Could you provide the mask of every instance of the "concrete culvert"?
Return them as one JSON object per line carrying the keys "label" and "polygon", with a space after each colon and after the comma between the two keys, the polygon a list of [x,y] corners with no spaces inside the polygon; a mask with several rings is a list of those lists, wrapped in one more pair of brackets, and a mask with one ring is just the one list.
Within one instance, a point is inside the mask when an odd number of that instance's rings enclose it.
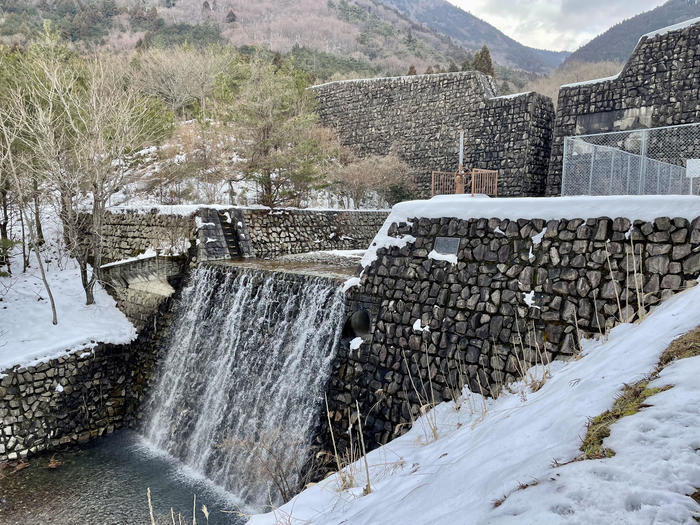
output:
{"label": "concrete culvert", "polygon": [[347,320],[343,329],[343,337],[346,338],[367,337],[370,333],[370,318],[368,312],[365,310],[359,310],[352,313]]}

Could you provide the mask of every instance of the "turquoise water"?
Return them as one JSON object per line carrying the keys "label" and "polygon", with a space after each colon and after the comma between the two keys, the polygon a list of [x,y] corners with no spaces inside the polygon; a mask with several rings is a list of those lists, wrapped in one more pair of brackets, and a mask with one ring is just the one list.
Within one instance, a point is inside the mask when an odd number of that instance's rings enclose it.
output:
{"label": "turquoise water", "polygon": [[[196,516],[198,525],[206,524],[207,520],[201,509],[204,504],[209,510],[209,525],[240,525],[247,520],[236,513],[238,509],[235,498],[220,488],[182,468],[179,463],[148,448],[137,434],[129,431],[122,431],[79,448],[29,459],[29,467],[14,473],[7,468],[0,472],[0,524],[7,525],[146,525],[151,523],[146,492],[149,486],[157,524],[172,524],[170,513],[173,508],[176,524],[180,513],[183,523],[192,524],[193,496],[197,495]],[[49,470],[48,464],[52,456],[63,465]]]}

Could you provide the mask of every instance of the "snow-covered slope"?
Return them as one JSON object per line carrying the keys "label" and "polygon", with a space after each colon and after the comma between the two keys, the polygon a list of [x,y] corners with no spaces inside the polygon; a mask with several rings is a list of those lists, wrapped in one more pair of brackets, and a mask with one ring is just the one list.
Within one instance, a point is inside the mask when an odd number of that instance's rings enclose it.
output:
{"label": "snow-covered slope", "polygon": [[85,306],[85,298],[78,269],[73,261],[67,260],[63,269],[49,264],[47,275],[56,304],[59,323],[54,326],[51,322],[51,310],[47,295],[37,269],[32,269],[26,274],[18,274],[12,277],[0,278],[1,299],[0,304],[0,371],[16,365],[25,365],[63,355],[67,351],[82,349],[98,342],[121,344],[129,343],[137,336],[133,326],[117,307],[114,300],[97,284],[95,290],[96,305]]}
{"label": "snow-covered slope", "polygon": [[495,400],[483,400],[474,393],[464,392],[459,409],[451,402],[437,406],[438,440],[427,439],[425,416],[407,434],[368,454],[372,493],[362,496],[364,465],[356,465],[354,487],[340,492],[337,474],[307,489],[277,511],[252,517],[250,525],[283,523],[294,524],[354,525],[401,524],[419,525],[490,524],[694,523],[692,516],[700,509],[687,495],[700,485],[699,435],[700,391],[697,387],[700,357],[681,361],[668,367],[654,385],[676,385],[646,401],[653,406],[620,421],[604,444],[617,452],[615,458],[577,462],[556,467],[577,457],[588,419],[610,408],[622,385],[640,380],[653,370],[661,353],[673,339],[700,324],[700,285],[665,302],[640,324],[616,326],[606,341],[585,341],[581,359],[551,364],[551,376],[536,393],[519,383]]}

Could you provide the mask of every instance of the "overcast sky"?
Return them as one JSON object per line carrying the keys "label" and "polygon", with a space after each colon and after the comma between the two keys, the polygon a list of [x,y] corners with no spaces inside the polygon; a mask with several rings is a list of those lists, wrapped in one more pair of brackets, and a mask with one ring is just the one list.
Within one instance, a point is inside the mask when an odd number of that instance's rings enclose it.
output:
{"label": "overcast sky", "polygon": [[573,51],[616,23],[639,13],[663,4],[666,0],[448,0],[452,3],[486,21],[521,43],[532,47]]}

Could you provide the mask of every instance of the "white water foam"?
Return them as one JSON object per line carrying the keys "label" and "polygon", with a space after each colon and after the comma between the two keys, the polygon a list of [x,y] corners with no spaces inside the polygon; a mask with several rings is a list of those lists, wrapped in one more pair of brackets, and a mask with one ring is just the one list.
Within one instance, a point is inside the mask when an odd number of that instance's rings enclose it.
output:
{"label": "white water foam", "polygon": [[[275,482],[296,490],[299,470],[309,458],[313,438],[320,420],[324,388],[329,376],[334,350],[341,333],[344,302],[339,283],[326,279],[251,270],[226,271],[212,267],[201,267],[192,274],[190,283],[183,291],[152,393],[146,404],[143,432],[147,441],[183,462],[187,467],[226,488],[250,506],[260,508],[266,504],[281,501]],[[275,463],[283,478],[273,480],[263,467]]]}

